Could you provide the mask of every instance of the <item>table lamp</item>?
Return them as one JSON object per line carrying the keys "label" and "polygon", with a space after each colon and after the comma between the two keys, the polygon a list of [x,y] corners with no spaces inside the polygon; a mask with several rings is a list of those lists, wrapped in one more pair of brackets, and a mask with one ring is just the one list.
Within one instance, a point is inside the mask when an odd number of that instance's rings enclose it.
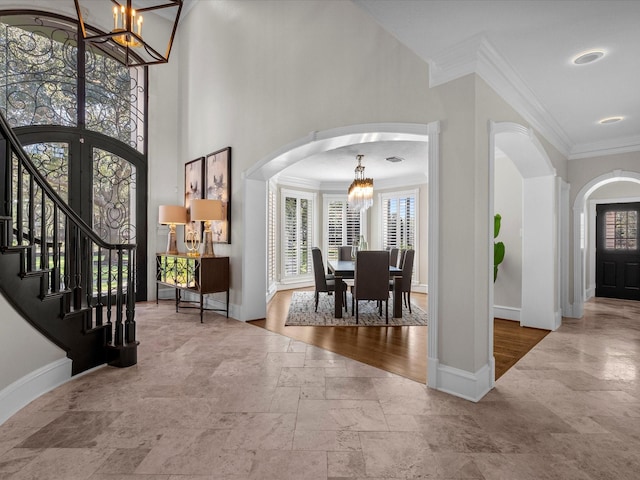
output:
{"label": "table lamp", "polygon": [[202,256],[207,257],[215,257],[213,245],[211,225],[211,221],[218,221],[226,219],[223,202],[219,200],[205,199],[195,199],[191,201],[190,210],[190,215],[191,221],[204,221],[204,247]]}
{"label": "table lamp", "polygon": [[176,225],[185,225],[187,222],[187,217],[186,208],[182,206],[172,205],[159,205],[159,223],[169,225],[169,230],[167,246],[167,254],[178,254],[176,236]]}

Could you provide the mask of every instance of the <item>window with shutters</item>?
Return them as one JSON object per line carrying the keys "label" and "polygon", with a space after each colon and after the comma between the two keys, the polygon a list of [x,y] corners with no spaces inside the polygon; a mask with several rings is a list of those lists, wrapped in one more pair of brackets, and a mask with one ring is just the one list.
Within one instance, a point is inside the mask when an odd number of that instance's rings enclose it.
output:
{"label": "window with shutters", "polygon": [[417,256],[417,201],[418,193],[416,189],[411,191],[381,194],[381,210],[382,248],[385,249],[393,247],[404,249],[411,248],[415,250]]}
{"label": "window with shutters", "polygon": [[281,237],[282,265],[282,280],[291,280],[312,277],[312,265],[311,250],[313,239],[314,199],[314,195],[309,193],[286,190],[282,190],[282,233]]}
{"label": "window with shutters", "polygon": [[361,213],[351,208],[348,203],[346,195],[324,195],[324,218],[325,244],[324,248],[326,259],[335,260],[338,258],[338,247],[344,245],[353,245],[359,238],[361,231],[365,230],[361,217]]}
{"label": "window with shutters", "polygon": [[276,274],[276,230],[277,226],[276,223],[276,187],[269,182],[268,186],[267,199],[268,220],[267,225],[267,287],[270,288],[277,281]]}

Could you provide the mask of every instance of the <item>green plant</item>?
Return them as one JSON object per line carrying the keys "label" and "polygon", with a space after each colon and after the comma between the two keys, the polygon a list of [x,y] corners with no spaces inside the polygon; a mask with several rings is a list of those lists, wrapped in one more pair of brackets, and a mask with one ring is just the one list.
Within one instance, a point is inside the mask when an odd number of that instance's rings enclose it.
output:
{"label": "green plant", "polygon": [[[505,251],[505,247],[503,242],[494,242],[494,282],[496,281],[498,272],[498,267],[500,263],[504,260]],[[495,214],[494,219],[494,240],[499,235],[501,223],[501,214]]]}

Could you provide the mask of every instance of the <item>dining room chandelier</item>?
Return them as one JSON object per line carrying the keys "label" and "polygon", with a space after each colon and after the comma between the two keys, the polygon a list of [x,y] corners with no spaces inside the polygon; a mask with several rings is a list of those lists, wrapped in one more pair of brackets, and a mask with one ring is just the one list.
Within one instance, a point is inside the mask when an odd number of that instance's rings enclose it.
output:
{"label": "dining room chandelier", "polygon": [[167,64],[184,0],[74,0],[80,27],[82,39],[126,66],[131,67],[166,63]]}
{"label": "dining room chandelier", "polygon": [[364,173],[365,167],[361,165],[361,160],[365,155],[359,154],[356,156],[358,163],[355,169],[355,177],[348,190],[348,202],[351,207],[359,211],[364,211],[373,205],[373,178],[365,178]]}

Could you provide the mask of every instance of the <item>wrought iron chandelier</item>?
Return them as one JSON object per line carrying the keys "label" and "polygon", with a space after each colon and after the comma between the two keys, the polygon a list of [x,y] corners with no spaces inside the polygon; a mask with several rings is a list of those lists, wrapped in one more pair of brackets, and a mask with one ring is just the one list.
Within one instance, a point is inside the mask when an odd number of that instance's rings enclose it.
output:
{"label": "wrought iron chandelier", "polygon": [[[167,63],[181,12],[183,0],[74,0],[83,40],[90,43],[111,57],[129,67]],[[85,24],[85,19],[90,19],[91,26]],[[169,18],[169,26],[165,20]],[[143,36],[143,25],[145,32]]]}
{"label": "wrought iron chandelier", "polygon": [[355,169],[355,179],[351,184],[348,191],[348,202],[351,207],[359,211],[364,211],[373,205],[373,179],[364,177],[364,171],[365,167],[361,165],[361,159],[365,156],[360,154],[356,156],[358,163]]}

